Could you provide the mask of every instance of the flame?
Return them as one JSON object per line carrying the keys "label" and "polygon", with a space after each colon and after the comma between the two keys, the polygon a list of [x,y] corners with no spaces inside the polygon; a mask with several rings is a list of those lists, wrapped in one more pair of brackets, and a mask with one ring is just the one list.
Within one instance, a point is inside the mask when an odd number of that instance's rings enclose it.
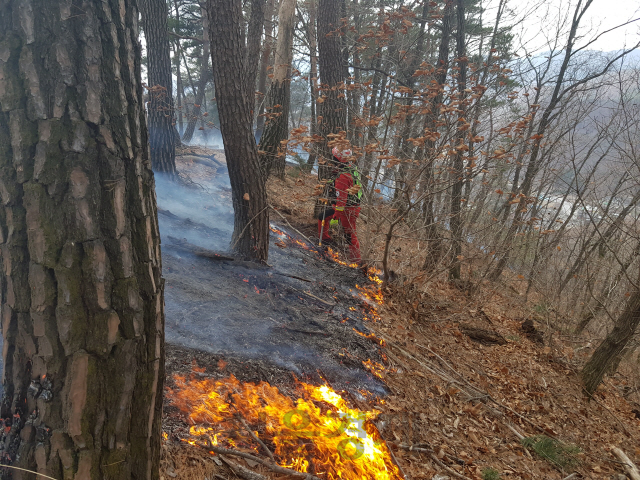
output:
{"label": "flame", "polygon": [[352,327],[353,331],[359,335],[369,339],[371,339],[377,342],[378,338],[374,335],[376,334],[370,333],[368,334],[361,332],[355,328]]}
{"label": "flame", "polygon": [[260,449],[235,419],[239,415],[254,429],[261,429],[256,434],[271,448],[280,465],[301,472],[309,472],[312,462],[314,474],[329,480],[359,480],[364,479],[387,480],[402,478],[386,446],[372,422],[378,413],[349,408],[347,402],[335,391],[327,385],[316,386],[300,382],[296,383],[299,397],[295,402],[267,383],[242,383],[233,376],[221,380],[189,378],[174,376],[177,389],[168,391],[168,396],[179,409],[188,414],[188,420],[192,425],[186,442],[193,444],[207,443],[238,448],[261,455]]}
{"label": "flame", "polygon": [[387,370],[385,366],[373,361],[370,359],[362,362],[365,367],[368,370],[374,375],[382,379],[382,374],[386,372]]}
{"label": "flame", "polygon": [[327,247],[327,252],[330,257],[335,263],[352,268],[357,268],[360,266],[356,263],[348,263],[341,260],[337,252],[334,251],[331,247]]}
{"label": "flame", "polygon": [[[284,240],[297,245],[309,251],[315,251],[315,249],[306,243],[299,240],[270,224],[270,230],[279,236]],[[283,245],[286,246],[286,244]]]}

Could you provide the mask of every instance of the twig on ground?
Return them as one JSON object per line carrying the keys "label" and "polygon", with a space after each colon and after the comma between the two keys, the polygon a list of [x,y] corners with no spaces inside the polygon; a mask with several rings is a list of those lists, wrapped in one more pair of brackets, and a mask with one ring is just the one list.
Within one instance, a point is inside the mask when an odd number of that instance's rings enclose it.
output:
{"label": "twig on ground", "polygon": [[237,475],[246,480],[270,480],[265,476],[257,473],[228,459],[223,455],[219,455],[221,460]]}
{"label": "twig on ground", "polygon": [[309,283],[313,283],[313,281],[305,278],[294,275],[285,274],[276,272],[273,272],[274,274],[291,278],[295,279]]}
{"label": "twig on ground", "polygon": [[269,208],[269,205],[267,205],[251,219],[243,229],[231,247],[232,252],[234,250],[238,242],[241,240],[245,233],[247,229],[257,217],[261,214],[268,208]]}
{"label": "twig on ground", "polygon": [[505,422],[505,426],[509,429],[515,434],[518,439],[518,440],[522,441],[525,437],[520,433],[512,426],[506,423]]}
{"label": "twig on ground", "polygon": [[[511,425],[505,422],[505,426],[513,432],[521,443],[525,438],[526,437],[519,432]],[[532,459],[532,457],[528,449],[523,445],[521,446],[524,448],[525,452],[530,459]]]}
{"label": "twig on ground", "polygon": [[426,444],[409,445],[403,444],[393,444],[396,446],[401,449],[409,451],[414,451],[422,453],[427,453],[431,454],[435,451],[431,448],[426,448]]}
{"label": "twig on ground", "polygon": [[287,219],[276,209],[271,205],[268,206],[283,219],[292,230],[293,230],[308,242],[311,246],[315,246],[315,244],[307,237],[294,227],[293,227]]}
{"label": "twig on ground", "polygon": [[334,306],[337,304],[335,303],[326,301],[308,292],[304,291],[301,292],[319,301],[328,306]]}
{"label": "twig on ground", "polygon": [[263,441],[253,432],[251,428],[241,414],[237,412],[236,416],[245,428],[245,429],[256,442],[259,443],[262,448],[272,461],[274,463],[276,463],[275,459],[273,454]]}
{"label": "twig on ground", "polygon": [[571,480],[577,478],[577,473],[573,473],[563,479],[564,480]]}
{"label": "twig on ground", "polygon": [[457,478],[459,478],[465,480],[471,480],[470,478],[457,472],[448,466],[438,459],[436,455],[432,453],[432,454],[429,455],[432,460],[442,468],[450,474]]}
{"label": "twig on ground", "polygon": [[380,437],[383,441],[393,460],[395,464],[398,468],[404,479],[411,480],[411,477],[407,475],[405,471],[403,470],[396,457],[389,445],[387,441],[381,435],[379,430],[376,425],[376,428]]}
{"label": "twig on ground", "polygon": [[247,459],[260,464],[275,472],[306,479],[307,480],[322,480],[317,477],[303,472],[299,472],[288,468],[282,467],[258,457],[241,451],[210,445],[196,443],[195,445],[207,450],[212,451],[220,455],[227,455],[236,456]]}

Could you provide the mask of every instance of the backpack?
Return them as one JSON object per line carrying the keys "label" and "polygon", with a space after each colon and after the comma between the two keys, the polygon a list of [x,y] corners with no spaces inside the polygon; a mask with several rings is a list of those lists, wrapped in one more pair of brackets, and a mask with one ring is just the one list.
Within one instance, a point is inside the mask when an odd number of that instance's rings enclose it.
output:
{"label": "backpack", "polygon": [[354,187],[359,187],[358,192],[355,194],[348,193],[346,205],[352,207],[356,206],[360,206],[362,194],[363,194],[360,178],[359,172],[355,166],[350,166],[347,171],[351,174],[353,182]]}

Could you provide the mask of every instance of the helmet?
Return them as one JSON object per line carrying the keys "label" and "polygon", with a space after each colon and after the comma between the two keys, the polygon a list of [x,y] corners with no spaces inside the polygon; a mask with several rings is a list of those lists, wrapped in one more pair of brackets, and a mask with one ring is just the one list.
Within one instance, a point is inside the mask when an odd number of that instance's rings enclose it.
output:
{"label": "helmet", "polygon": [[332,149],[332,155],[339,161],[343,163],[347,162],[348,158],[352,155],[352,150],[348,149],[340,151],[337,146]]}

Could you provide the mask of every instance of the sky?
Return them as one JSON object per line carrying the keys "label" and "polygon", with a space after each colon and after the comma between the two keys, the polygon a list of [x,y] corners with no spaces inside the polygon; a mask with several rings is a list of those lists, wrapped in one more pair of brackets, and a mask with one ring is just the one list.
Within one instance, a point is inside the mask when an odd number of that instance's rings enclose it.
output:
{"label": "sky", "polygon": [[[575,6],[578,0],[509,0],[508,5],[515,10],[516,17],[524,20],[516,29],[526,44],[530,53],[547,50],[546,46],[546,39],[555,37],[554,27],[557,23],[557,19],[560,12],[567,12],[567,9]],[[578,46],[584,44],[587,38],[592,38],[596,32],[602,32],[633,19],[640,19],[640,0],[593,0],[582,22],[581,33],[585,35],[585,40],[578,42]],[[589,49],[607,52],[617,50],[634,45],[640,41],[640,20],[608,33],[600,37]],[[495,15],[495,7],[499,0],[489,0],[487,15]]]}

